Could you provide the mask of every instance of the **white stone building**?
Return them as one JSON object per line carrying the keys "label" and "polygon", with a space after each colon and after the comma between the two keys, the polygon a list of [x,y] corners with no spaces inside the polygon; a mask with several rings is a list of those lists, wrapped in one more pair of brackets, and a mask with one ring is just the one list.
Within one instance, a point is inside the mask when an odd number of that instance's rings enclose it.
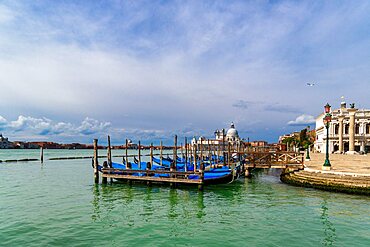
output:
{"label": "white stone building", "polygon": [[234,123],[231,123],[230,127],[225,134],[225,129],[220,130],[216,130],[214,133],[215,135],[215,139],[211,139],[207,140],[207,139],[203,137],[199,137],[199,139],[193,138],[192,141],[192,145],[202,143],[203,145],[207,145],[208,143],[213,145],[217,144],[219,145],[223,143],[223,140],[225,140],[225,144],[229,142],[231,145],[235,145],[240,144],[241,140],[235,127]]}
{"label": "white stone building", "polygon": [[13,143],[8,140],[9,139],[2,136],[4,135],[0,134],[0,149],[4,149],[11,148],[13,147]]}
{"label": "white stone building", "polygon": [[[346,103],[342,101],[340,109],[331,110],[332,120],[329,126],[329,153],[344,153],[351,154],[359,152],[370,152],[370,110],[362,109],[356,109],[353,104],[350,108],[347,108]],[[323,118],[325,114],[323,113],[316,118],[316,140],[314,146],[316,152],[326,153],[326,129],[323,123]]]}

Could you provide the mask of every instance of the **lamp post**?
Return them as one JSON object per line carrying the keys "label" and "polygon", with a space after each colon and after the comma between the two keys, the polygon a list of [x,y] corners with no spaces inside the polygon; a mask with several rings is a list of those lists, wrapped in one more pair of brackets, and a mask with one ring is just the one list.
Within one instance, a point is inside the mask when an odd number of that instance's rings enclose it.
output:
{"label": "lamp post", "polygon": [[324,106],[325,110],[325,115],[323,119],[323,122],[326,129],[326,136],[327,134],[326,143],[326,158],[322,168],[324,170],[329,170],[331,169],[331,165],[329,159],[329,128],[331,120],[332,115],[330,114],[331,108],[331,107],[328,103]]}
{"label": "lamp post", "polygon": [[306,136],[306,137],[308,140],[309,140],[306,146],[306,156],[305,160],[308,161],[310,161],[310,153],[309,155],[310,143],[309,145],[310,138],[308,137],[309,138],[307,138],[307,132],[309,133],[308,135],[309,137],[310,136],[309,130],[310,128],[310,126],[307,126],[306,131],[307,129]]}
{"label": "lamp post", "polygon": [[311,146],[307,145],[306,152],[306,156],[305,160],[308,161],[310,161],[309,149],[310,147]]}

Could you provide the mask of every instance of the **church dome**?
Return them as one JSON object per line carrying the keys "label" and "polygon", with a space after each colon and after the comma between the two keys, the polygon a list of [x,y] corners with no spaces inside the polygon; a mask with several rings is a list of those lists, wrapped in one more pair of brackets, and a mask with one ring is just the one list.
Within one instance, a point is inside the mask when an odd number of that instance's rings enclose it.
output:
{"label": "church dome", "polygon": [[226,136],[226,137],[230,137],[231,139],[231,137],[238,138],[239,136],[238,137],[238,132],[235,128],[234,123],[231,123],[230,129],[227,131]]}

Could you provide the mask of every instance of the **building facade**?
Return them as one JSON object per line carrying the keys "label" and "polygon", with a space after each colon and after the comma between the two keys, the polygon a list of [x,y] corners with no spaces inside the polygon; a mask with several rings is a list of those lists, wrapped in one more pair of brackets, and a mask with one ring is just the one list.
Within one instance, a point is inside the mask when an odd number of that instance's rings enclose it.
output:
{"label": "building facade", "polygon": [[234,123],[232,122],[229,129],[225,132],[225,130],[223,129],[214,131],[215,137],[215,139],[207,139],[203,137],[202,136],[198,138],[198,140],[194,137],[191,142],[192,145],[197,144],[201,144],[207,146],[208,144],[213,145],[222,145],[224,140],[226,145],[228,142],[232,145],[240,145],[242,141],[239,136],[238,132],[235,127]]}
{"label": "building facade", "polygon": [[[332,110],[332,120],[329,126],[329,153],[345,153],[347,154],[364,153],[370,152],[370,110],[362,109],[356,109],[353,103],[349,109],[344,101],[339,109]],[[326,129],[323,122],[324,113],[316,118],[316,140],[314,146],[316,152],[326,153],[326,140],[327,136]]]}
{"label": "building facade", "polygon": [[11,148],[13,147],[13,143],[8,140],[9,139],[2,136],[4,135],[0,134],[0,149],[6,149]]}

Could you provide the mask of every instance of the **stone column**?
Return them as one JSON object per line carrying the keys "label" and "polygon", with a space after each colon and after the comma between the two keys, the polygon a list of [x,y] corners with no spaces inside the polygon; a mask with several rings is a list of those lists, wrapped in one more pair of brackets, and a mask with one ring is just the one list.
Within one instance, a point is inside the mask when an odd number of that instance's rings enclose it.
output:
{"label": "stone column", "polygon": [[345,116],[341,115],[339,117],[338,115],[339,125],[339,134],[338,132],[339,138],[339,153],[343,153],[343,126],[344,128],[343,123],[344,117]]}
{"label": "stone column", "polygon": [[355,114],[357,110],[358,109],[353,108],[349,108],[348,110],[350,118],[349,133],[349,152],[348,150],[347,154],[354,154],[355,152]]}

